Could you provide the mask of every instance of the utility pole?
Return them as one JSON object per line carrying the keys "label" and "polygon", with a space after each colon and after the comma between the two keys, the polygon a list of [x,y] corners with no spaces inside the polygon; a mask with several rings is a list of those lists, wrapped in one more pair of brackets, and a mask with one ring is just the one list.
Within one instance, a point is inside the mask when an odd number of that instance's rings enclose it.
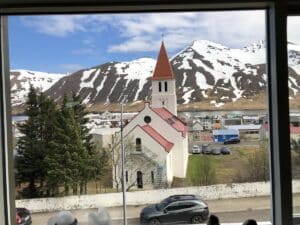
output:
{"label": "utility pole", "polygon": [[121,118],[120,116],[121,123],[121,150],[122,160],[121,164],[122,176],[122,185],[123,203],[123,225],[127,225],[127,216],[126,199],[126,188],[125,171],[125,153],[124,148],[123,131],[123,126],[124,128],[123,119],[123,113],[124,103],[127,97],[127,95],[125,95],[121,103]]}

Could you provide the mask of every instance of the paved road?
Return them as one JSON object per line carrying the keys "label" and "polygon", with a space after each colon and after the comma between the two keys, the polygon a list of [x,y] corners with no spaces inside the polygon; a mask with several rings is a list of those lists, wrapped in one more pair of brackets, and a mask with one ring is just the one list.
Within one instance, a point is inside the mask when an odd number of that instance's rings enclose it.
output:
{"label": "paved road", "polygon": [[[221,224],[227,223],[231,224],[232,223],[240,223],[240,224],[244,221],[249,218],[254,218],[258,221],[270,221],[270,210],[250,210],[246,211],[232,212],[215,213],[215,216],[216,215],[220,218]],[[139,223],[139,219],[137,218],[130,218],[132,219],[128,219],[128,225],[140,225]],[[87,219],[83,218],[83,220],[79,220],[79,224],[77,225],[89,225]],[[124,222],[120,219],[116,219],[118,220],[113,220],[113,225],[120,225]],[[37,222],[33,216],[33,224],[31,225],[42,225],[47,223],[45,222],[46,223]]]}
{"label": "paved road", "polygon": [[[270,199],[267,195],[266,197],[255,197],[247,198],[229,199],[213,200],[207,201],[211,213],[217,215],[222,223],[226,223],[241,222],[249,218],[253,218],[259,221],[270,221]],[[139,221],[138,217],[141,210],[144,206],[128,206],[127,209],[128,221],[128,225],[138,225]],[[79,223],[78,225],[89,225],[88,220],[88,214],[91,212],[96,212],[98,209],[83,209],[79,210],[71,210],[72,214],[78,219]],[[52,212],[50,213],[33,213],[32,216],[33,221],[32,225],[46,225],[49,218],[56,213]],[[118,225],[122,224],[122,207],[113,207],[108,209],[110,215],[113,220],[113,225]],[[300,213],[300,194],[296,194],[293,199],[295,208],[294,209],[294,213]]]}
{"label": "paved road", "polygon": [[[220,217],[222,222],[240,222],[245,220],[248,218],[254,218],[260,221],[270,221],[270,197],[253,197],[251,198],[227,199],[219,200],[215,200],[207,201],[211,213],[215,214]],[[127,213],[129,220],[129,225],[135,225],[139,224],[138,216],[141,210],[144,206],[127,206]],[[98,209],[84,209],[80,210],[72,210],[73,215],[79,220],[79,225],[88,225],[88,216],[89,212],[96,212]],[[53,212],[51,213],[32,213],[33,225],[46,225],[49,218],[56,213]],[[122,224],[122,207],[114,207],[112,208],[108,208],[109,213],[114,221],[114,225]],[[300,194],[295,196],[295,200],[300,204]]]}

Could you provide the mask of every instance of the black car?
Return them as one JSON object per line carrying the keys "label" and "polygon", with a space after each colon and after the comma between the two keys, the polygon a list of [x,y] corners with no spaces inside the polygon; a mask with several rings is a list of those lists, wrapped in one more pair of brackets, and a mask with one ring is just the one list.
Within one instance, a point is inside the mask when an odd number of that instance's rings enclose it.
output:
{"label": "black car", "polygon": [[221,153],[224,155],[230,154],[231,152],[231,150],[230,149],[226,147],[222,147],[221,149]]}
{"label": "black car", "polygon": [[142,225],[149,225],[172,224],[178,224],[187,223],[198,224],[208,219],[209,213],[208,205],[198,196],[194,195],[174,195],[165,199],[158,204],[150,205],[144,208],[141,212],[140,217],[140,221]]}
{"label": "black car", "polygon": [[240,143],[240,139],[237,137],[234,137],[230,138],[224,141],[224,144],[235,144]]}
{"label": "black car", "polygon": [[24,208],[16,208],[16,224],[19,225],[31,225],[32,223],[32,217],[31,219],[30,211],[28,209]]}

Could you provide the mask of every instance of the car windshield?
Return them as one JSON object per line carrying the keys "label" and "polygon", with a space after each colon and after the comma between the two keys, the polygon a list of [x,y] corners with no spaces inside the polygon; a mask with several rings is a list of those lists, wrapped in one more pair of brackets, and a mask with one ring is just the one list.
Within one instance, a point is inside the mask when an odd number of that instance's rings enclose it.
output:
{"label": "car windshield", "polygon": [[163,209],[167,206],[169,202],[166,200],[161,201],[160,203],[156,204],[156,206],[157,210],[161,211]]}

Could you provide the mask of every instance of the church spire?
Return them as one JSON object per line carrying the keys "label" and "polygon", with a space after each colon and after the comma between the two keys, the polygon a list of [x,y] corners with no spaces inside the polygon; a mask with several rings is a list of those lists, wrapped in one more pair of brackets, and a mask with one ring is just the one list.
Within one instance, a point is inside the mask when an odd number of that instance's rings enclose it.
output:
{"label": "church spire", "polygon": [[174,76],[172,68],[164,45],[164,44],[163,40],[162,42],[156,65],[152,78],[152,80],[165,80],[174,79]]}

